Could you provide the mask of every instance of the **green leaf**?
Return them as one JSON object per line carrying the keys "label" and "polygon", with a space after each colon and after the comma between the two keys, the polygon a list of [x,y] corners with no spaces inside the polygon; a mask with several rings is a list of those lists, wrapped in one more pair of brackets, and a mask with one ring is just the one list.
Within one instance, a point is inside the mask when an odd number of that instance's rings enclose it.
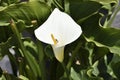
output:
{"label": "green leaf", "polygon": [[118,0],[89,0],[91,1],[95,1],[101,3],[108,3],[106,4],[112,3],[116,3],[120,1]]}
{"label": "green leaf", "polygon": [[76,1],[71,1],[69,5],[70,7],[69,6],[70,12],[71,17],[72,16],[75,21],[79,22],[79,23],[87,18],[98,11],[102,6],[102,5],[96,2],[91,1],[87,1],[83,2],[81,1],[77,2],[79,1],[74,2]]}
{"label": "green leaf", "polygon": [[26,46],[27,51],[28,51],[36,58],[34,59],[38,59],[37,47],[35,43],[30,39],[32,38],[24,38],[23,41],[25,48]]}
{"label": "green leaf", "polygon": [[12,43],[13,38],[11,37],[5,42],[0,43],[0,55],[3,56],[9,54],[10,54],[9,49],[9,48],[13,47],[10,45],[14,43]]}
{"label": "green leaf", "polygon": [[29,79],[22,75],[20,75],[19,78],[23,80],[29,80]]}
{"label": "green leaf", "polygon": [[3,26],[5,27],[0,27],[0,34],[1,32],[0,37],[0,44],[2,42],[6,42],[10,36],[11,36],[12,32],[10,28],[11,27],[7,27]]}
{"label": "green leaf", "polygon": [[36,40],[37,41],[36,45],[37,43],[37,50],[39,61],[39,67],[41,71],[41,76],[42,80],[46,80],[47,76],[46,78],[46,69],[44,68],[46,68],[45,64],[45,60],[44,49],[42,43],[40,41]]}
{"label": "green leaf", "polygon": [[45,52],[47,56],[51,59],[55,58],[54,57],[54,53],[51,46],[49,45],[48,44],[45,48]]}
{"label": "green leaf", "polygon": [[9,24],[10,20],[10,19],[14,19],[15,21],[22,20],[28,25],[31,25],[31,21],[33,20],[37,20],[37,21],[39,25],[44,22],[49,15],[50,13],[50,7],[43,3],[39,1],[30,1],[28,2],[24,2],[16,4],[11,5],[0,11],[0,16],[1,14],[0,19],[0,26],[7,26]]}
{"label": "green leaf", "polygon": [[98,23],[99,23],[99,19],[102,17],[98,14],[97,14],[95,15],[94,15],[88,19],[84,22],[83,22],[81,26],[82,26],[83,33],[85,37],[88,42],[93,42],[99,47],[105,47],[109,49],[111,53],[115,53],[120,55],[120,30],[119,29],[111,28],[106,28],[100,27]]}
{"label": "green leaf", "polygon": [[6,5],[7,6],[14,3],[18,2],[20,0],[1,0],[0,2],[0,6],[5,6]]}
{"label": "green leaf", "polygon": [[98,2],[103,5],[103,7],[111,11],[112,9],[111,3],[117,4],[118,5],[119,4],[119,0],[89,0],[92,1]]}
{"label": "green leaf", "polygon": [[24,31],[26,27],[24,21],[22,20],[18,20],[16,23],[17,29],[18,27],[19,32],[23,32],[23,29]]}
{"label": "green leaf", "polygon": [[3,74],[0,78],[0,80],[6,80],[5,76]]}
{"label": "green leaf", "polygon": [[120,61],[118,62],[113,65],[112,66],[113,71],[115,75],[116,75],[119,80],[120,78],[120,68],[119,70],[120,66]]}
{"label": "green leaf", "polygon": [[71,69],[71,76],[73,80],[81,80],[80,77],[76,71],[72,68]]}
{"label": "green leaf", "polygon": [[104,57],[105,55],[110,53],[108,48],[103,47],[99,47],[95,46],[92,56],[93,61],[92,59],[92,61],[93,63],[98,60]]}
{"label": "green leaf", "polygon": [[6,80],[18,80],[18,78],[14,75],[6,73],[2,74],[5,76]]}
{"label": "green leaf", "polygon": [[97,61],[92,65],[93,71],[92,69],[92,74],[97,77],[99,75],[99,71],[97,67],[98,65],[98,61]]}
{"label": "green leaf", "polygon": [[[79,74],[80,74],[80,80],[105,80],[101,77],[97,76],[98,77],[93,76],[89,76],[88,73],[88,72],[90,69],[84,69],[86,70],[81,70]],[[89,73],[89,74],[93,74],[91,73]]]}
{"label": "green leaf", "polygon": [[111,62],[110,61],[109,68],[112,70],[109,70],[109,73],[111,73],[111,76],[115,78],[120,79],[120,74],[119,73],[120,69],[119,71],[120,63],[120,56],[116,54],[114,54],[114,55]]}

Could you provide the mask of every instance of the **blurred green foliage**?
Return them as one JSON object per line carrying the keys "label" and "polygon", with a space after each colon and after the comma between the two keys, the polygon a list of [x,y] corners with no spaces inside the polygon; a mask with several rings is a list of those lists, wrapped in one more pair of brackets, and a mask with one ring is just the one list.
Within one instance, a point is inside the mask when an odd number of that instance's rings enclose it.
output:
{"label": "blurred green foliage", "polygon": [[[11,74],[6,71],[2,69],[0,69],[0,80],[120,80],[120,69],[119,71],[120,65],[120,29],[112,28],[111,27],[111,19],[115,18],[111,16],[114,12],[116,7],[118,7],[118,0],[28,0],[21,2],[23,1],[15,0],[0,0],[0,59],[1,59],[6,55],[8,55],[12,67],[13,73],[14,74]],[[62,11],[65,12],[71,16],[81,27],[83,32],[80,38],[65,47],[65,54],[64,65],[63,65],[56,60],[53,53],[51,46],[43,43],[37,40],[34,36],[34,30],[42,24],[48,17],[53,10],[56,7]],[[15,55],[11,54],[10,49],[12,49],[15,51]],[[65,74],[65,68],[68,73],[69,79]],[[27,32],[28,36],[23,35],[24,32]],[[12,23],[14,26],[13,28],[11,25]],[[12,18],[12,22],[11,24],[11,20]]]}

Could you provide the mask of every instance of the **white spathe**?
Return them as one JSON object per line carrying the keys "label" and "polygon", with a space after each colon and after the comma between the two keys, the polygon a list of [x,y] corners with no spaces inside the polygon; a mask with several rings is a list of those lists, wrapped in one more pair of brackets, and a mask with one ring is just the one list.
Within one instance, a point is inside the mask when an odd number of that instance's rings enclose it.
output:
{"label": "white spathe", "polygon": [[[49,17],[40,27],[35,30],[35,35],[37,38],[38,39],[43,42],[49,44],[51,44],[56,58],[59,62],[62,62],[64,58],[64,49],[65,45],[66,45],[76,40],[82,33],[81,27],[67,14],[63,12],[62,12],[56,8],[54,10]],[[51,37],[52,34],[53,36],[57,41],[57,44],[55,44],[55,43]]]}

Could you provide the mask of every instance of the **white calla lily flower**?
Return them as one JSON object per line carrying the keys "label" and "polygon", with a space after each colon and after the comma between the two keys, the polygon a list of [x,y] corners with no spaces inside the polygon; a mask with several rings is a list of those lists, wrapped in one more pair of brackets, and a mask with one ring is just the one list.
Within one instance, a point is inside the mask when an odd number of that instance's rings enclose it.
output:
{"label": "white calla lily flower", "polygon": [[49,17],[40,27],[35,30],[35,35],[37,38],[39,40],[45,43],[52,45],[53,50],[56,58],[59,62],[63,62],[64,56],[64,49],[65,45],[66,45],[74,41],[81,35],[82,31],[80,26],[67,14],[63,12],[62,12],[56,8],[54,10]]}

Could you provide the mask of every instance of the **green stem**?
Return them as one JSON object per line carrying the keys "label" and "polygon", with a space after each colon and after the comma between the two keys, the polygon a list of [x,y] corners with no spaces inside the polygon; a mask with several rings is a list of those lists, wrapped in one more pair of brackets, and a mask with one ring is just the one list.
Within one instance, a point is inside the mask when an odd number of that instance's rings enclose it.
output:
{"label": "green stem", "polygon": [[54,4],[63,11],[64,11],[64,8],[55,0],[53,0]]}
{"label": "green stem", "polygon": [[23,44],[21,40],[21,37],[19,31],[17,29],[15,24],[13,20],[11,20],[10,25],[11,23],[11,28],[15,35],[18,41],[19,45],[19,46],[23,52],[24,53],[26,53],[26,51]]}
{"label": "green stem", "polygon": [[69,73],[64,63],[63,62],[61,63],[64,70],[65,71],[64,76],[65,77],[69,79]]}
{"label": "green stem", "polygon": [[[20,55],[23,55],[25,57],[26,61],[28,64],[33,73],[33,76],[37,78],[37,77],[41,75],[40,73],[39,66],[38,66],[36,61],[32,55],[27,51],[21,39],[20,33],[19,32],[13,20],[11,20],[10,25],[13,32],[18,42],[18,45],[21,50],[23,54]],[[33,67],[33,65],[34,65],[34,66]]]}
{"label": "green stem", "polygon": [[79,50],[80,46],[81,48],[81,43],[78,43],[75,49],[72,53],[72,55],[70,59],[69,60],[68,64],[67,65],[67,69],[70,71],[71,66],[76,55]]}
{"label": "green stem", "polygon": [[112,24],[117,14],[120,10],[120,7],[118,6],[110,19],[107,25],[107,27],[111,27]]}
{"label": "green stem", "polygon": [[69,0],[64,0],[64,9],[66,13],[70,14],[69,5],[70,5]]}

